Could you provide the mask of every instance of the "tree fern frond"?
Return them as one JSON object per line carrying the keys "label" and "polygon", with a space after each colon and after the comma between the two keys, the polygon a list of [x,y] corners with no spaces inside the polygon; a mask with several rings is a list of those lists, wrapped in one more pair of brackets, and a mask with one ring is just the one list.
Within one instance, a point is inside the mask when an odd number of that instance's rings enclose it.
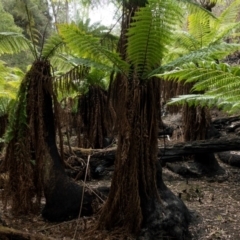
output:
{"label": "tree fern frond", "polygon": [[42,52],[42,56],[48,59],[49,58],[53,57],[57,52],[62,52],[66,50],[66,48],[65,44],[63,40],[59,34],[54,34],[49,38],[47,39],[43,47]]}
{"label": "tree fern frond", "polygon": [[240,70],[236,67],[231,67],[230,65],[223,63],[218,64],[215,62],[206,62],[199,62],[197,65],[193,63],[183,65],[181,68],[173,70],[173,71],[158,75],[162,79],[171,80],[175,80],[194,83],[192,90],[194,92],[204,91],[205,93],[201,95],[199,94],[194,94],[182,96],[172,100],[172,103],[177,104],[175,103],[181,104],[185,102],[189,104],[198,105],[198,104],[211,106],[215,104],[215,105],[228,111],[233,111],[232,107],[234,104],[234,109],[238,108],[235,106],[240,106]]}
{"label": "tree fern frond", "polygon": [[5,54],[11,54],[18,53],[21,51],[27,50],[30,49],[33,53],[33,46],[29,40],[25,38],[22,34],[11,32],[0,32],[0,55]]}
{"label": "tree fern frond", "polygon": [[232,34],[238,29],[239,29],[240,25],[240,22],[235,22],[237,23],[231,23],[227,25],[226,25],[222,28],[218,30],[220,31],[215,32],[214,38],[211,44],[214,44],[218,42],[223,40],[225,38]]}
{"label": "tree fern frond", "polygon": [[108,50],[100,45],[99,38],[93,37],[92,35],[88,34],[87,34],[76,26],[75,24],[70,24],[72,25],[60,25],[59,28],[60,35],[61,35],[69,48],[79,57],[95,61],[99,61],[108,59],[111,62],[120,70],[124,72],[128,71],[128,65],[125,61],[121,60],[121,59],[119,55]]}
{"label": "tree fern frond", "polygon": [[194,14],[196,13],[200,15],[198,16],[202,19],[204,19],[208,21],[210,17],[211,18],[213,19],[215,18],[216,20],[216,17],[210,12],[200,5],[200,4],[193,0],[181,0],[180,3],[181,5],[182,3],[183,8],[186,8],[187,6],[187,10],[190,14]]}
{"label": "tree fern frond", "polygon": [[[210,25],[210,21],[209,17],[206,21],[206,19],[201,19],[201,15],[200,12],[196,12],[198,13],[193,14],[188,17],[188,30],[190,34],[194,37],[197,43],[196,47],[195,45],[195,49],[197,48],[201,48],[205,46],[206,46],[206,42],[209,42],[208,37],[209,32],[211,31]],[[216,19],[215,21],[217,21]]]}
{"label": "tree fern frond", "polygon": [[214,96],[207,95],[201,94],[187,94],[189,95],[184,95],[178,96],[174,98],[173,98],[166,104],[171,105],[182,105],[186,103],[190,106],[200,106],[198,105],[205,106],[213,106],[217,105],[217,102],[221,100],[218,99]]}
{"label": "tree fern frond", "polygon": [[127,51],[128,61],[133,64],[139,75],[141,76],[145,75],[151,71],[160,64],[160,61],[167,50],[166,46],[171,40],[172,33],[174,28],[180,17],[182,17],[180,9],[177,5],[175,1],[165,1],[150,1],[146,6],[141,8],[136,12],[128,32],[128,40]]}
{"label": "tree fern frond", "polygon": [[217,95],[212,95],[208,94],[204,93],[206,94],[196,94],[182,95],[171,99],[167,104],[170,105],[182,105],[187,103],[188,105],[193,106],[207,106],[211,108],[212,107],[217,107],[222,110],[231,113],[235,113],[240,111],[240,93],[231,98],[219,97],[215,96]]}
{"label": "tree fern frond", "polygon": [[[212,63],[204,62],[206,63],[201,63],[198,68],[198,70],[194,71],[195,76],[194,77],[197,82],[196,83],[193,89],[198,91],[205,90],[209,92],[211,95],[211,93],[215,94],[222,90],[221,89],[225,88],[226,91],[229,87],[233,89],[238,86],[236,85],[240,80],[240,76],[235,75],[236,71],[229,66],[228,64],[222,63],[218,64],[213,62]],[[204,78],[202,78],[201,73],[202,72],[207,72],[207,76]]]}
{"label": "tree fern frond", "polygon": [[104,61],[100,62],[87,59],[72,56],[68,56],[66,59],[68,63],[71,63],[73,65],[81,65],[87,67],[92,67],[98,69],[100,70],[98,71],[105,71],[110,72],[114,70],[118,71],[116,69],[107,62],[104,65]]}
{"label": "tree fern frond", "polygon": [[240,5],[240,0],[236,0],[232,1],[230,5],[226,8],[225,9],[221,14],[219,17],[219,22],[223,24],[227,24],[231,23],[236,22],[238,15],[239,17]]}
{"label": "tree fern frond", "polygon": [[191,50],[193,51],[199,49],[199,42],[197,38],[193,35],[186,31],[179,31],[179,30],[174,32],[174,46],[176,46],[180,47],[186,50],[188,53],[190,49]]}
{"label": "tree fern frond", "polygon": [[239,44],[228,44],[224,42],[222,42],[222,43],[199,49],[195,51],[191,51],[187,54],[185,54],[182,56],[159,67],[149,74],[149,78],[150,77],[155,74],[162,73],[166,71],[170,71],[175,68],[177,67],[181,67],[183,65],[187,63],[192,63],[190,62],[198,63],[205,60],[206,61],[214,61],[217,59],[222,59],[232,53],[238,50],[239,50],[240,46]]}
{"label": "tree fern frond", "polygon": [[54,73],[58,72],[63,73],[70,71],[73,67],[74,65],[70,62],[68,60],[69,55],[59,53],[54,55],[50,58],[52,67],[55,69]]}

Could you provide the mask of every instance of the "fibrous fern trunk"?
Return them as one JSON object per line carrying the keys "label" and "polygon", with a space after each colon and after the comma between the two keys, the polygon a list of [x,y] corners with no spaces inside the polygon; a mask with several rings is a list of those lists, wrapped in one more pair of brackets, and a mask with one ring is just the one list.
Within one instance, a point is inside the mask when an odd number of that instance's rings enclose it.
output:
{"label": "fibrous fern trunk", "polygon": [[128,80],[121,75],[116,81],[120,81],[122,86],[117,97],[118,99],[122,99],[122,104],[119,103],[117,107],[119,136],[118,139],[118,146],[115,163],[115,170],[112,182],[111,190],[106,204],[103,211],[109,213],[101,215],[99,222],[100,227],[106,227],[107,229],[120,228],[124,229],[128,232],[133,233],[139,233],[146,215],[149,203],[154,199],[160,203],[160,198],[157,187],[156,178],[157,150],[157,114],[159,110],[159,81],[153,80],[148,82],[142,83],[137,79],[132,79]]}

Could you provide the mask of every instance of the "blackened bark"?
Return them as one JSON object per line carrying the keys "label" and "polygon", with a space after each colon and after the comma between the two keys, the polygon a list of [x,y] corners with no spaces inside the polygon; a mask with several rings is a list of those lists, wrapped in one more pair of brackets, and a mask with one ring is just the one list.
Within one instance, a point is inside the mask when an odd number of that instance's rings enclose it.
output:
{"label": "blackened bark", "polygon": [[46,144],[49,149],[50,158],[46,161],[53,161],[50,163],[46,163],[45,168],[51,167],[48,169],[44,169],[45,173],[44,193],[46,200],[46,204],[42,211],[42,216],[46,219],[50,221],[62,221],[71,219],[77,217],[79,213],[81,204],[82,194],[84,194],[81,216],[86,215],[84,216],[93,214],[92,201],[97,198],[91,192],[87,191],[84,192],[83,186],[81,186],[76,183],[66,175],[62,161],[58,151],[56,143],[56,139],[53,109],[52,97],[50,93],[44,88],[44,104],[43,115],[46,132],[46,136],[45,138]]}

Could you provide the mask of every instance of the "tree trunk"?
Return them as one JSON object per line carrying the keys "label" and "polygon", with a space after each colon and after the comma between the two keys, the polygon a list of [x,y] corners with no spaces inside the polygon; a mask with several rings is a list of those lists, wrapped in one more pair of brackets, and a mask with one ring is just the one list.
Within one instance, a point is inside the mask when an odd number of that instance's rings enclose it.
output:
{"label": "tree trunk", "polygon": [[[199,107],[189,106],[186,104],[184,107],[183,115],[184,123],[184,140],[186,141],[204,140],[213,136],[208,135],[208,130],[211,126],[211,119],[209,109],[206,107],[197,106]],[[225,172],[223,168],[221,168],[216,159],[213,152],[209,153],[200,153],[193,155],[194,163],[196,169],[204,175],[207,174],[224,174]]]}
{"label": "tree trunk", "polygon": [[[157,239],[164,235],[164,229],[169,233],[165,235],[178,236],[180,240],[186,232],[190,217],[188,212],[184,204],[168,190],[163,182],[161,174],[161,166],[158,165],[157,154],[158,150],[157,145],[157,119],[159,108],[159,80],[149,80],[149,82],[143,85],[139,82],[130,83],[126,81],[122,83],[128,91],[120,91],[122,95],[122,102],[127,102],[126,105],[118,108],[119,133],[115,164],[115,168],[110,191],[108,198],[98,222],[98,228],[111,230],[117,228],[130,233],[142,236],[146,239]],[[180,217],[180,222],[174,218],[174,213],[170,214],[174,205],[179,207],[176,207]],[[167,216],[162,213],[168,212]]]}
{"label": "tree trunk", "polygon": [[156,179],[151,176],[156,176],[157,148],[157,128],[155,110],[157,100],[157,96],[153,96],[153,88],[157,87],[152,80],[147,86],[139,86],[134,92],[134,97],[132,89],[124,96],[128,103],[129,108],[123,107],[122,109],[121,120],[122,124],[119,124],[119,129],[118,146],[116,154],[115,167],[110,194],[104,208],[103,213],[107,208],[108,214],[102,214],[98,223],[104,225],[108,230],[116,227],[125,228],[127,232],[134,233],[138,233],[142,225],[143,220],[146,215],[146,210],[150,198],[160,202],[159,194],[157,190]]}

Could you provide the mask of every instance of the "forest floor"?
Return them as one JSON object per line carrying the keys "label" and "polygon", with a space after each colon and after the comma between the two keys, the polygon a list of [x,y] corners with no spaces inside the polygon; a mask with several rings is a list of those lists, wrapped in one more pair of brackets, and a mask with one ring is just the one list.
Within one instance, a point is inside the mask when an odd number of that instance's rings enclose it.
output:
{"label": "forest floor", "polygon": [[[239,169],[220,163],[227,171],[227,179],[202,178],[200,179],[189,178],[188,180],[178,175],[173,173],[165,168],[163,168],[163,179],[167,186],[177,195],[181,193],[181,197],[189,209],[194,212],[196,219],[190,226],[190,230],[193,240],[213,240],[217,239],[224,240],[236,240],[240,239],[240,230],[239,226],[240,212],[240,169]],[[44,221],[41,216],[32,215],[18,216],[12,216],[9,208],[4,208],[1,205],[1,218],[3,225],[12,228],[31,234],[33,236],[41,238],[48,237],[59,240],[83,239],[81,236],[89,229],[94,226],[97,216],[59,223],[52,223]],[[111,183],[108,181],[104,180],[102,181],[95,181],[91,182],[91,186],[105,186]],[[106,240],[112,238],[108,238],[106,233]],[[95,239],[99,239],[96,234]],[[121,239],[120,235],[119,238],[113,238],[116,239]],[[28,238],[32,239],[36,238]]]}
{"label": "forest floor", "polygon": [[[240,230],[239,226],[240,214],[240,169],[225,164],[220,161],[218,162],[226,171],[226,175],[217,177],[185,178],[172,172],[164,167],[163,170],[163,179],[166,184],[177,196],[181,197],[184,202],[190,210],[194,213],[195,219],[190,226],[190,231],[192,236],[192,240],[236,240],[240,239]],[[4,207],[1,202],[0,207],[0,230],[2,225],[13,229],[21,230],[21,232],[28,233],[30,237],[27,239],[51,239],[62,240],[83,239],[129,239],[133,238],[121,238],[121,233],[118,237],[112,238],[106,234],[106,238],[99,238],[97,231],[94,238],[87,238],[87,231],[93,227],[97,220],[97,216],[85,218],[75,219],[67,222],[55,223],[47,222],[39,215],[12,216],[9,207]],[[110,178],[109,175],[103,180],[94,180],[86,183],[90,188],[95,186],[110,186]],[[174,141],[181,141],[178,135]],[[234,152],[236,156],[240,152]],[[2,239],[0,233],[0,240],[4,240]],[[44,198],[42,203],[44,206]]]}

